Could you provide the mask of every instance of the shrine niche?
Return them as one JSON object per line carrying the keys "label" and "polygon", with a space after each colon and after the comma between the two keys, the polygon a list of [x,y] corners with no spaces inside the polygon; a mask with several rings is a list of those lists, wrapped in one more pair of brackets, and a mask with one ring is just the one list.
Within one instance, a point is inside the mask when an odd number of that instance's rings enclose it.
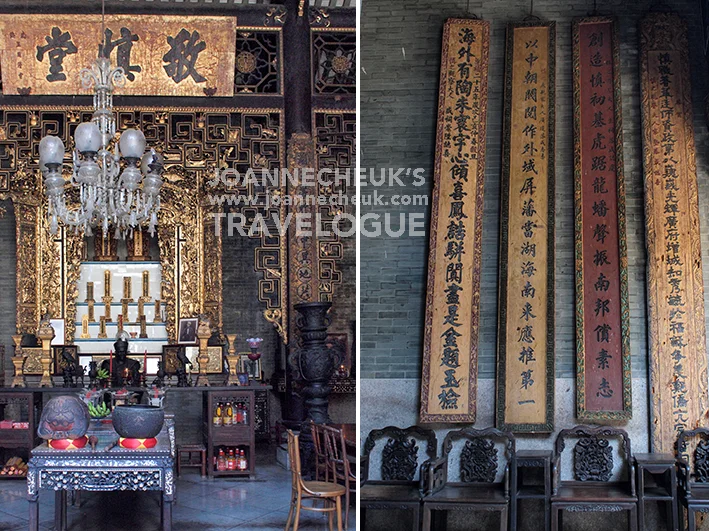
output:
{"label": "shrine niche", "polygon": [[[245,173],[248,168],[279,169],[284,162],[282,110],[276,109],[144,108],[130,110],[118,107],[116,111],[118,130],[139,126],[146,136],[148,144],[164,146],[165,170],[157,234],[162,274],[161,298],[165,305],[167,334],[170,342],[176,341],[176,319],[205,313],[216,332],[222,334],[222,282],[221,234],[216,226],[221,205],[212,199],[228,192],[222,184],[212,187],[215,169],[232,168]],[[80,107],[67,111],[50,107],[0,107],[0,177],[10,186],[0,197],[12,199],[17,217],[17,279],[17,333],[34,333],[41,313],[47,311],[54,317],[66,319],[67,342],[75,339],[76,304],[80,265],[86,254],[84,239],[63,229],[55,236],[49,232],[41,179],[37,167],[39,138],[46,133],[54,134],[68,141],[77,125],[90,119],[91,109]],[[264,317],[273,324],[285,342],[287,309],[284,305],[285,238],[276,231],[253,235],[261,242],[254,255],[254,270],[264,275],[259,281],[259,300],[264,306]],[[248,209],[251,215],[261,210],[269,218],[272,211],[282,220],[285,216],[285,206],[265,208],[265,194],[285,194],[280,182],[263,190],[251,181],[244,190],[235,190],[259,199]]]}

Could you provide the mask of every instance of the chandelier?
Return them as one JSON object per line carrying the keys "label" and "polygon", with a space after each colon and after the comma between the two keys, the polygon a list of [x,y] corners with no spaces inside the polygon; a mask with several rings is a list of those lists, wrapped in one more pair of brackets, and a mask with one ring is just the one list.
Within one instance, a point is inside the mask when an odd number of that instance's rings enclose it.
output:
{"label": "chandelier", "polygon": [[[101,227],[105,236],[111,226],[115,231],[115,236],[122,238],[147,222],[150,234],[154,235],[160,203],[161,175],[163,168],[163,157],[152,148],[145,153],[146,141],[144,134],[139,129],[128,129],[122,132],[119,142],[115,142],[116,122],[113,110],[113,90],[125,85],[125,73],[122,67],[111,68],[110,58],[100,55],[91,67],[79,71],[83,89],[94,88],[92,121],[79,124],[74,133],[73,172],[68,186],[61,172],[66,147],[58,136],[46,136],[41,139],[39,147],[39,162],[49,203],[48,216],[50,231],[56,235],[59,221],[76,231],[83,230],[86,236],[92,235],[92,227]],[[72,187],[78,189],[78,203],[70,196]],[[121,172],[121,160],[125,168]]]}

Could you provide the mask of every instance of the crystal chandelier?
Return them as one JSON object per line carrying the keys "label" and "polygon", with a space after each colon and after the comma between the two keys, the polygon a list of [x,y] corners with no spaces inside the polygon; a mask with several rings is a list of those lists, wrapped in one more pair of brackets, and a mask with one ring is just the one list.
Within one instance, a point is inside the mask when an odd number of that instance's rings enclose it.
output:
{"label": "crystal chandelier", "polygon": [[[99,54],[93,66],[80,71],[82,87],[87,89],[94,85],[93,113],[91,121],[79,124],[74,133],[73,171],[70,182],[71,187],[78,189],[78,205],[73,204],[61,171],[65,148],[61,138],[54,136],[44,136],[39,144],[40,164],[49,203],[48,214],[51,233],[56,233],[59,221],[77,231],[81,228],[88,237],[92,234],[92,227],[101,227],[105,236],[111,225],[117,237],[124,238],[136,228],[147,222],[150,234],[154,235],[160,203],[161,175],[163,167],[163,157],[153,149],[145,152],[146,142],[144,134],[139,129],[128,129],[122,132],[119,142],[113,142],[113,153],[109,149],[116,132],[116,121],[113,112],[113,88],[124,86],[126,79],[123,67],[111,68],[110,59]],[[121,159],[125,164],[121,172]]]}

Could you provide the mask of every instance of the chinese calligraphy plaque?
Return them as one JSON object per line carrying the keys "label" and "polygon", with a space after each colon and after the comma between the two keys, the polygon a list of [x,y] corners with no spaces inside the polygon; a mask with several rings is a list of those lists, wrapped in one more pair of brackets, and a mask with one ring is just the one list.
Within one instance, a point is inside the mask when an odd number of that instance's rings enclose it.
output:
{"label": "chinese calligraphy plaque", "polygon": [[653,452],[671,452],[679,431],[706,425],[707,399],[707,373],[705,317],[696,167],[688,47],[685,24],[679,16],[671,13],[650,13],[640,23],[642,113],[645,184],[645,205],[648,260],[649,360],[651,391],[651,444]]}
{"label": "chinese calligraphy plaque", "polygon": [[489,40],[489,23],[481,20],[449,19],[444,26],[440,82],[433,200],[430,230],[427,301],[423,362],[421,412],[421,422],[474,422],[476,413],[477,364],[483,199]]}
{"label": "chinese calligraphy plaque", "polygon": [[101,41],[101,18],[93,15],[24,15],[22,29],[17,29],[17,17],[13,15],[0,15],[0,41],[2,82],[4,94],[61,95],[83,94],[78,71],[93,64],[100,48],[111,59],[113,66],[123,67],[128,82],[120,90],[121,95],[179,96],[204,96],[208,93],[217,96],[232,96],[234,92],[234,75],[236,40],[236,17],[194,16],[112,15],[106,17],[106,28]]}
{"label": "chinese calligraphy plaque", "polygon": [[516,432],[549,432],[553,430],[554,377],[554,165],[555,22],[508,24],[507,34],[501,208],[500,272],[496,423],[499,429]]}
{"label": "chinese calligraphy plaque", "polygon": [[632,413],[632,396],[625,226],[625,195],[622,150],[622,117],[617,26],[612,18],[593,17],[574,21],[573,28],[575,234],[577,394],[577,418],[587,420],[617,420],[630,418]]}

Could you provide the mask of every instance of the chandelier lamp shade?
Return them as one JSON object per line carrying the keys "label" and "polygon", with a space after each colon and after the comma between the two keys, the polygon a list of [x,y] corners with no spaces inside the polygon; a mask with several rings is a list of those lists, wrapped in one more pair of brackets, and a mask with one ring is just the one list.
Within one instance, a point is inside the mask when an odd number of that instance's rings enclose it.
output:
{"label": "chandelier lamp shade", "polygon": [[[93,227],[101,227],[105,235],[112,227],[116,236],[123,238],[134,229],[146,224],[152,236],[157,224],[157,215],[160,209],[160,191],[162,184],[163,157],[152,148],[147,151],[144,133],[135,128],[123,131],[118,142],[114,140],[116,133],[116,122],[113,110],[113,88],[124,86],[126,79],[123,67],[111,68],[110,58],[99,56],[92,67],[82,69],[80,75],[83,89],[94,87],[93,111],[92,120],[77,125],[74,134],[73,170],[69,184],[62,175],[65,147],[60,137],[50,135],[42,138],[39,147],[39,162],[49,203],[48,210],[49,225],[52,233],[56,233],[60,222],[76,231],[83,230],[86,236],[91,236]],[[78,205],[71,192],[72,188],[78,188]]]}

